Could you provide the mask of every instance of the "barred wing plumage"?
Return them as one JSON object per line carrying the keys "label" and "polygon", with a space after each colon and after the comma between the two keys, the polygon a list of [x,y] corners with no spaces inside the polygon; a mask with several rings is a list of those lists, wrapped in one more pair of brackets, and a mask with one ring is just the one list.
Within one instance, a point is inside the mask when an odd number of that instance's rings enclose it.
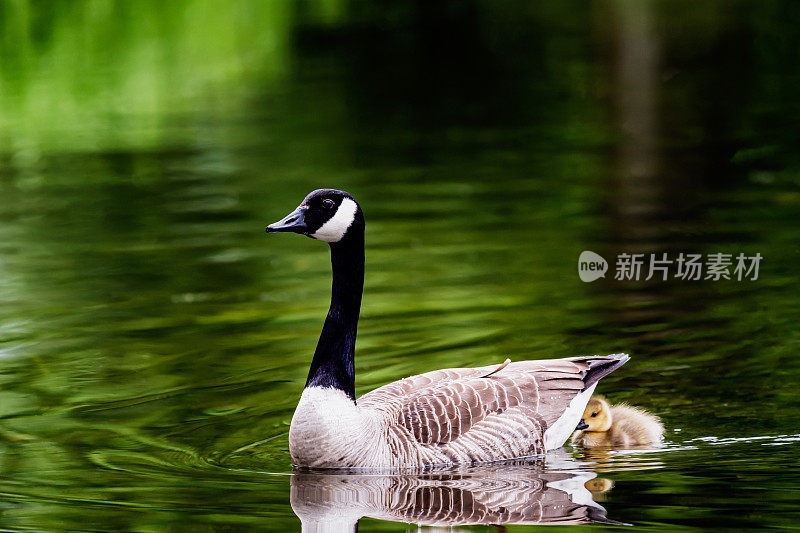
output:
{"label": "barred wing plumage", "polygon": [[358,405],[363,409],[375,409],[385,414],[390,420],[390,442],[397,441],[395,453],[410,455],[420,459],[448,462],[475,462],[545,453],[543,434],[560,417],[573,398],[587,387],[587,377],[597,357],[514,362],[501,367],[461,368],[434,371],[404,379],[379,388],[359,398]]}

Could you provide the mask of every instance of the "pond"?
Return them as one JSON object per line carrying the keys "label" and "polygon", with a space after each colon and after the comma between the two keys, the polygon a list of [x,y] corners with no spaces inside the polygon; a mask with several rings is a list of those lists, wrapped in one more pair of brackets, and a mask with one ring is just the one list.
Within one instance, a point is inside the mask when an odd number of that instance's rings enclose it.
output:
{"label": "pond", "polygon": [[[498,522],[524,532],[543,522],[570,526],[587,522],[644,530],[793,528],[799,523],[800,289],[800,158],[797,154],[800,101],[798,6],[790,2],[674,3],[619,1],[589,4],[570,2],[534,10],[525,2],[463,2],[433,6],[336,1],[212,3],[188,0],[173,2],[63,3],[46,12],[35,2],[10,3],[3,8],[0,81],[0,530],[121,531],[313,530],[409,531],[420,523],[481,531]],[[357,395],[404,376],[440,368],[479,366],[515,360],[627,352],[632,360],[601,383],[598,392],[660,415],[668,432],[663,447],[585,452],[569,446],[531,461],[408,475],[359,475],[292,472],[287,432],[330,299],[330,264],[326,245],[296,236],[264,235],[264,227],[292,210],[309,191],[321,187],[345,188],[358,199],[366,215],[366,282],[356,355]],[[731,254],[730,279],[677,278],[678,256]],[[605,277],[588,283],[579,279],[578,257],[589,250],[609,262]],[[645,254],[639,279],[616,279],[622,254]],[[737,255],[761,258],[758,272],[736,279]],[[667,278],[647,272],[651,254],[670,261]]]}

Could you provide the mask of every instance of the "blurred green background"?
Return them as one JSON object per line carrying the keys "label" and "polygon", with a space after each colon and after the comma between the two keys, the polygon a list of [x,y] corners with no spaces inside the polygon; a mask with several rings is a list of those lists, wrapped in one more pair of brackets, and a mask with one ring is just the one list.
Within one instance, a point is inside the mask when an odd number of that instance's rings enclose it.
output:
{"label": "blurred green background", "polygon": [[[265,225],[288,213],[313,188],[347,189],[361,202],[367,218],[367,276],[356,363],[358,394],[395,379],[435,368],[590,353],[629,352],[632,362],[603,382],[601,393],[651,409],[665,419],[668,446],[650,454],[573,455],[575,470],[596,470],[617,484],[604,498],[609,517],[650,530],[798,526],[799,297],[800,233],[800,4],[792,1],[417,1],[57,1],[0,1],[0,530],[185,531],[300,529],[289,502],[288,427],[325,314],[331,286],[326,246],[299,237],[263,235]],[[576,258],[590,249],[612,261],[618,253],[759,253],[764,257],[757,281],[579,281]],[[405,524],[364,520],[362,530],[405,530]]]}

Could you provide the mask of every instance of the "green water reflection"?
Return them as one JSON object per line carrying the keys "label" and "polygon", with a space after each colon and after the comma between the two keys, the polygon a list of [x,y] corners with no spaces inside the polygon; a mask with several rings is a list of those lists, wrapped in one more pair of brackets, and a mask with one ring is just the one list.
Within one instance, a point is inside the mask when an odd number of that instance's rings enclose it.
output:
{"label": "green water reflection", "polygon": [[[21,0],[0,5],[0,529],[118,531],[300,529],[292,508],[287,429],[328,304],[330,285],[327,247],[307,239],[263,235],[264,225],[280,217],[314,187],[331,186],[349,190],[361,201],[367,216],[367,277],[357,356],[358,394],[399,377],[435,368],[574,354],[628,352],[632,362],[603,382],[602,393],[656,411],[668,427],[668,445],[655,451],[559,455],[559,469],[609,478],[614,488],[597,496],[611,519],[649,529],[793,527],[798,526],[799,289],[800,132],[799,6],[791,2],[568,2],[546,6],[524,2],[392,3],[381,8],[359,1],[261,2],[28,2]],[[575,262],[584,249],[612,258],[619,253],[759,253],[764,257],[758,281],[579,281]],[[364,518],[361,530],[406,530],[407,524]]]}

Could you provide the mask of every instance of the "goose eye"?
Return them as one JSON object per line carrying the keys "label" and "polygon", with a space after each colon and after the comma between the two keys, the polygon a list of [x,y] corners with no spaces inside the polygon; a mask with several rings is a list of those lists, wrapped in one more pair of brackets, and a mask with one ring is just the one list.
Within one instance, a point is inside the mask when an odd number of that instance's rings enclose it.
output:
{"label": "goose eye", "polygon": [[330,209],[334,207],[334,201],[330,199],[324,199],[322,202],[322,206],[326,208],[326,209]]}
{"label": "goose eye", "polygon": [[591,417],[595,417],[599,414],[597,412],[593,412],[591,415]]}

